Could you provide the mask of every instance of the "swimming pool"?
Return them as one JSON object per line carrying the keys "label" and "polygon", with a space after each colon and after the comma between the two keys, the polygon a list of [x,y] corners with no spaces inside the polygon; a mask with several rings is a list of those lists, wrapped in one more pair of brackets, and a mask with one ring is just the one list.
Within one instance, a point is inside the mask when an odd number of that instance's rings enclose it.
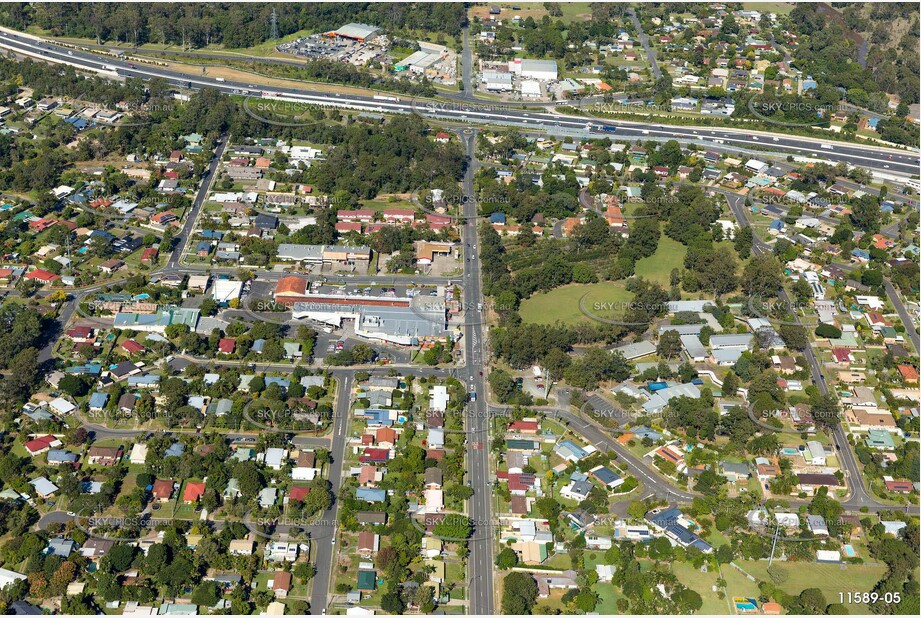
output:
{"label": "swimming pool", "polygon": [[856,557],[856,553],[852,546],[848,544],[843,546],[843,550],[846,556],[846,557],[851,558]]}
{"label": "swimming pool", "polygon": [[799,451],[795,448],[791,447],[785,447],[781,449],[782,454],[788,456],[794,456],[799,455]]}
{"label": "swimming pool", "polygon": [[735,605],[737,612],[751,613],[757,611],[757,602],[754,598],[735,597],[733,600],[733,604]]}

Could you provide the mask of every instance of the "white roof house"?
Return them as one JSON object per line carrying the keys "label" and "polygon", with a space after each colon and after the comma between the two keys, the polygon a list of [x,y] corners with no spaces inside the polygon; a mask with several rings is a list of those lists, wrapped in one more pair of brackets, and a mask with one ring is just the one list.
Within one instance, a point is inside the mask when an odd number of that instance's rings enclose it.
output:
{"label": "white roof house", "polygon": [[447,387],[443,385],[435,385],[430,390],[430,408],[436,411],[444,412],[446,409],[449,402],[449,397]]}
{"label": "white roof house", "polygon": [[884,526],[884,529],[887,534],[891,534],[898,537],[902,530],[908,526],[905,522],[896,520],[888,521],[882,521],[881,519],[880,523]]}
{"label": "white roof house", "polygon": [[826,455],[824,446],[819,442],[815,440],[811,440],[807,442],[807,450],[803,453],[813,465],[825,466],[826,462]]}
{"label": "white roof house", "polygon": [[41,497],[45,498],[51,496],[60,489],[55,484],[45,477],[39,477],[28,482],[35,488],[37,494]]}
{"label": "white roof house", "polygon": [[261,508],[267,509],[274,505],[277,499],[277,489],[273,487],[267,487],[262,489],[259,494],[258,501]]}
{"label": "white roof house", "polygon": [[219,303],[228,303],[232,300],[240,298],[242,292],[243,282],[223,279],[216,279],[212,287],[212,295],[214,300]]}
{"label": "white roof house", "polygon": [[63,415],[69,414],[75,410],[76,406],[72,403],[60,397],[58,397],[49,403],[49,406],[56,412]]}
{"label": "white roof house", "polygon": [[266,449],[264,461],[266,466],[276,470],[281,469],[285,456],[286,458],[287,453],[285,449],[274,447]]}
{"label": "white roof house", "polygon": [[816,536],[828,536],[829,533],[825,519],[819,515],[807,515],[807,525],[809,530]]}
{"label": "white roof house", "polygon": [[8,585],[18,581],[28,579],[25,575],[4,568],[0,568],[0,589],[4,588]]}
{"label": "white roof house", "polygon": [[139,443],[134,445],[129,456],[129,463],[134,464],[141,465],[145,464],[148,452],[148,445]]}
{"label": "white roof house", "polygon": [[206,274],[194,274],[189,276],[187,284],[187,288],[191,290],[198,290],[202,291],[206,290],[210,281],[210,276]]}
{"label": "white roof house", "polygon": [[695,399],[700,398],[701,394],[699,388],[695,385],[690,383],[671,386],[664,389],[652,393],[649,400],[642,404],[643,410],[649,413],[656,413],[664,409],[670,399],[679,396],[684,396]]}

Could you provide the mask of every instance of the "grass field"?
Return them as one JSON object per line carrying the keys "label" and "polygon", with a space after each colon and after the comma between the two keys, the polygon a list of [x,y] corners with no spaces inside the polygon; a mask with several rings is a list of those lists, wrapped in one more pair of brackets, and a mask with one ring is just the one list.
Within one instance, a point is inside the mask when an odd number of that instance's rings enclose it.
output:
{"label": "grass field", "polygon": [[[621,283],[604,282],[595,284],[573,284],[554,289],[549,292],[536,294],[522,303],[519,311],[524,322],[543,324],[552,324],[558,321],[569,324],[592,319],[586,313],[606,319],[616,319],[623,314],[623,305],[631,300],[633,295],[624,289]],[[581,304],[585,309],[585,314],[580,306],[580,300],[585,297]]]}
{"label": "grass field", "polygon": [[[872,590],[875,585],[886,573],[886,567],[875,565],[851,565],[799,562],[775,562],[774,567],[786,573],[787,577],[786,581],[778,586],[787,593],[794,595],[809,587],[817,587],[822,591],[828,603],[839,603],[839,592]],[[756,578],[771,581],[766,561],[738,561],[739,566]],[[847,605],[852,614],[869,613],[869,607],[862,605]],[[724,567],[724,574],[730,570],[736,570],[731,567]]]}
{"label": "grass field", "polygon": [[748,10],[756,10],[763,13],[776,13],[780,15],[786,15],[791,12],[795,5],[791,3],[779,2],[742,2],[743,9]]}
{"label": "grass field", "polygon": [[[468,13],[469,18],[479,17],[482,21],[489,18],[489,7],[498,6],[503,10],[497,18],[511,22],[513,16],[519,16],[523,20],[530,17],[539,22],[543,17],[550,14],[542,3],[528,2],[503,2],[473,6]],[[559,4],[563,17],[553,17],[553,21],[559,20],[566,24],[576,21],[588,21],[591,16],[590,2],[565,2]],[[513,10],[512,6],[517,6],[520,10]]]}
{"label": "grass field", "polygon": [[415,207],[411,201],[397,198],[396,200],[392,201],[387,197],[379,196],[378,199],[361,202],[361,209],[369,209],[377,211],[381,211],[389,209],[410,209],[414,211]]}
{"label": "grass field", "polygon": [[672,562],[672,571],[682,583],[697,592],[703,598],[703,605],[700,611],[701,614],[726,614],[730,611],[725,599],[718,599],[713,589],[717,582],[719,574],[714,568],[704,573],[689,564],[681,562]]}
{"label": "grass field", "polygon": [[671,271],[675,268],[683,268],[685,255],[688,250],[685,246],[663,234],[659,240],[657,250],[653,255],[638,261],[635,268],[635,275],[660,284],[668,289]]}
{"label": "grass field", "polygon": [[559,5],[563,14],[561,21],[567,24],[574,21],[588,21],[591,16],[591,2],[564,2]]}

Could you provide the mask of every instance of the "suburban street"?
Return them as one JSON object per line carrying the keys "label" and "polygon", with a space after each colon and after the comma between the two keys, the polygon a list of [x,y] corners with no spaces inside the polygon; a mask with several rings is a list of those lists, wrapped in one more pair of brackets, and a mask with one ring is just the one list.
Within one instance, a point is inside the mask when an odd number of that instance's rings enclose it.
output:
{"label": "suburban street", "polygon": [[650,65],[651,72],[656,80],[660,79],[662,75],[661,71],[658,66],[655,50],[651,47],[648,37],[644,31],[641,23],[636,14],[635,9],[629,7],[628,12],[629,18],[635,29],[639,40],[643,48]]}
{"label": "suburban street", "polygon": [[225,135],[220,138],[208,167],[207,173],[202,181],[182,228],[174,238],[175,246],[164,271],[169,272],[178,268],[182,258],[187,249],[189,241],[203,205],[214,181],[217,169],[229,141],[229,136]]}
{"label": "suburban street", "polygon": [[919,334],[915,324],[916,315],[913,315],[909,312],[896,289],[888,279],[884,279],[884,285],[887,296],[898,314],[901,321],[904,326],[909,339],[916,352],[921,351],[921,342],[919,342]]}
{"label": "suburban street", "polygon": [[[860,468],[853,451],[847,440],[847,435],[839,420],[832,434],[841,455],[841,462],[847,481],[849,492],[848,498],[841,503],[847,508],[852,509],[873,506],[886,506],[870,495],[866,488]],[[823,394],[829,393],[825,377],[811,344],[801,350],[808,364],[812,379]],[[726,198],[731,210],[740,226],[749,226],[745,203],[745,196],[736,194],[726,193]],[[770,253],[772,249],[755,234],[753,240],[753,251],[757,254]],[[794,307],[787,291],[782,286],[778,291],[778,297],[788,307]],[[802,326],[799,315],[795,312],[791,312],[798,324]]]}

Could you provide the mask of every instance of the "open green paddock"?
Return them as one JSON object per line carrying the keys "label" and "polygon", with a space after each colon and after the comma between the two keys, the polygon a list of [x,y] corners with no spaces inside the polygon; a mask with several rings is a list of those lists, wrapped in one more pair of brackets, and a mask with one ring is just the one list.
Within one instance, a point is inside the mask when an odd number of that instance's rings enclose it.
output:
{"label": "open green paddock", "polygon": [[[547,292],[535,294],[521,303],[519,311],[523,321],[527,323],[548,324],[560,323],[571,324],[591,320],[587,313],[606,319],[617,319],[623,316],[623,306],[633,299],[633,294],[627,291],[621,282],[603,282],[592,284],[572,284],[560,287]],[[580,308],[580,302],[585,311]]]}

